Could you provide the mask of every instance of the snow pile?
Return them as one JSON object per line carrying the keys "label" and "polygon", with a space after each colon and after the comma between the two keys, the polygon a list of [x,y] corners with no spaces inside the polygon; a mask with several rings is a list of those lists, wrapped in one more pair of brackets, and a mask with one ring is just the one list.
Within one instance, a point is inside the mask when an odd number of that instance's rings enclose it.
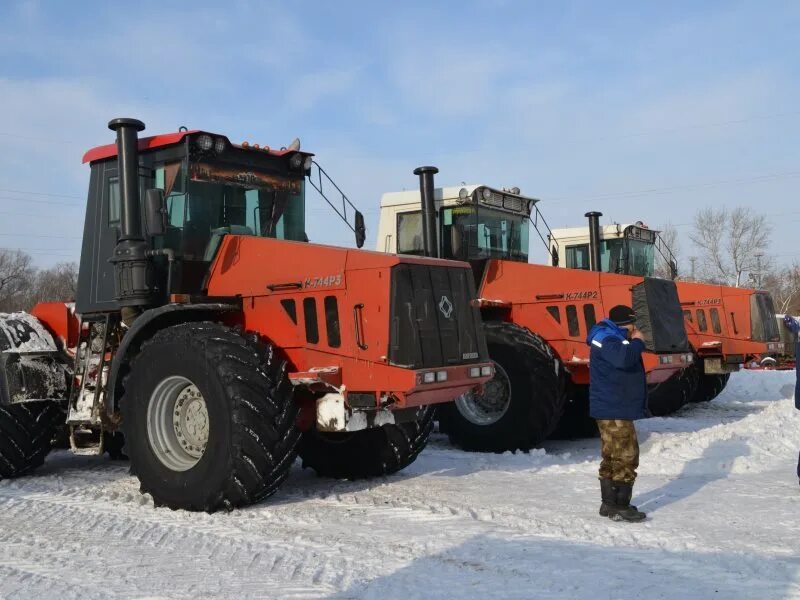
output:
{"label": "snow pile", "polygon": [[638,422],[643,452],[633,501],[650,515],[644,524],[616,523],[597,516],[599,440],[558,441],[528,454],[485,455],[457,451],[440,435],[404,473],[371,481],[336,481],[317,477],[297,465],[279,493],[259,505],[227,514],[193,514],[154,508],[149,497],[140,495],[126,464],[56,452],[34,476],[0,482],[0,598],[58,597],[69,598],[374,598],[378,600],[423,598],[572,598],[592,600],[607,598],[800,598],[800,494],[795,468],[800,441],[800,415],[792,403],[793,372],[735,373],[725,393],[711,403],[684,408],[678,415]]}

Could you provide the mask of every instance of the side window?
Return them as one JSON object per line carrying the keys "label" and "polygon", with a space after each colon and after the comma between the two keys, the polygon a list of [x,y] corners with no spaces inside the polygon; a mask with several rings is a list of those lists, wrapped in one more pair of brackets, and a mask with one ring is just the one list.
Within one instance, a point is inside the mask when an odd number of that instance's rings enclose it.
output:
{"label": "side window", "polygon": [[685,319],[689,321],[689,322],[693,322],[693,316],[691,310],[684,310],[683,312]]}
{"label": "side window", "polygon": [[555,321],[560,324],[561,322],[561,318],[560,311],[558,306],[546,306],[546,310]]}
{"label": "side window", "polygon": [[566,268],[589,270],[589,248],[588,243],[584,245],[579,245],[566,247]]}
{"label": "side window", "polygon": [[178,162],[173,162],[160,166],[155,169],[155,187],[164,191],[169,224],[170,228],[183,229],[184,223],[189,217],[186,213],[188,207],[186,200],[186,196],[182,174],[182,163]]}
{"label": "side window", "polygon": [[722,331],[720,317],[719,312],[717,308],[710,308],[710,315],[712,326],[713,332],[718,334],[723,332]]}
{"label": "side window", "polygon": [[326,328],[328,345],[333,348],[337,348],[341,346],[340,329],[340,324],[338,312],[338,304],[336,296],[326,296],[324,300],[324,305],[326,321]]}
{"label": "side window", "polygon": [[707,331],[707,324],[705,312],[703,309],[699,309],[696,311],[697,315],[697,320],[699,331],[703,332]]}
{"label": "side window", "polygon": [[401,254],[406,254],[423,255],[422,224],[422,215],[420,210],[414,212],[402,213],[397,215],[397,252]]}
{"label": "side window", "polygon": [[307,342],[315,344],[319,342],[319,337],[318,322],[316,310],[316,300],[313,298],[305,298],[303,301],[303,306],[305,326],[306,338]]}
{"label": "side window", "polygon": [[109,181],[108,197],[109,201],[108,220],[108,226],[119,226],[121,222],[121,209],[120,186],[119,179],[116,177],[111,177]]}
{"label": "side window", "polygon": [[566,313],[569,335],[574,337],[580,335],[578,318],[577,314],[577,310],[575,305],[568,305],[566,308]]}
{"label": "side window", "polygon": [[584,318],[587,332],[596,324],[596,317],[595,308],[593,304],[585,304],[583,307]]}

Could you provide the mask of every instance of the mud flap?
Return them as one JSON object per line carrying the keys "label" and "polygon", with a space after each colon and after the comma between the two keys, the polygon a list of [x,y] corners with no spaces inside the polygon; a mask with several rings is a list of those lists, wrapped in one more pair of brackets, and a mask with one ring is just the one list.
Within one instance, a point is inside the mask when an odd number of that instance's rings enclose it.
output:
{"label": "mud flap", "polygon": [[68,384],[68,374],[58,351],[25,353],[6,350],[0,353],[0,405],[4,405],[41,400],[65,400],[67,396]]}

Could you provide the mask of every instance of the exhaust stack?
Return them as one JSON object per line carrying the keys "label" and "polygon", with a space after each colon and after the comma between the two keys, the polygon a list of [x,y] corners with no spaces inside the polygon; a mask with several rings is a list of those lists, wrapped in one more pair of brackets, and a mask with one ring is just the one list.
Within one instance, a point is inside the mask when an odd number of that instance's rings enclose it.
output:
{"label": "exhaust stack", "polygon": [[589,248],[590,270],[596,272],[601,271],[601,260],[600,243],[601,239],[600,230],[599,218],[604,215],[600,212],[595,211],[584,214],[589,220]]}
{"label": "exhaust stack", "polygon": [[127,118],[117,118],[109,122],[108,127],[117,134],[118,168],[121,206],[120,237],[116,245],[111,261],[115,266],[116,299],[121,308],[147,305],[153,302],[154,288],[152,267],[147,257],[147,245],[142,234],[142,215],[140,206],[138,144],[138,132],[145,129],[145,124],[138,120]]}
{"label": "exhaust stack", "polygon": [[434,195],[434,175],[439,172],[438,168],[431,166],[422,166],[415,169],[413,173],[419,176],[420,182],[421,206],[422,212],[423,246],[425,256],[432,257],[439,257],[439,252],[437,240],[436,221],[436,215]]}

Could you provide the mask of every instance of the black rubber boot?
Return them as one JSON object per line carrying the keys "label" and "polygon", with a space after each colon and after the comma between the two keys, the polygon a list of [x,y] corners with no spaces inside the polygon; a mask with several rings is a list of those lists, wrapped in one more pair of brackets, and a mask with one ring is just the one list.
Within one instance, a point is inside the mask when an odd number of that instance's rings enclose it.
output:
{"label": "black rubber boot", "polygon": [[621,482],[613,482],[616,499],[615,511],[608,515],[612,520],[631,522],[638,522],[642,521],[646,518],[646,514],[640,511],[634,506],[630,505],[630,501],[632,497],[632,491],[633,485]]}
{"label": "black rubber boot", "polygon": [[614,510],[616,510],[616,490],[613,485],[613,481],[610,479],[600,479],[602,503],[599,512],[600,516],[609,517]]}

